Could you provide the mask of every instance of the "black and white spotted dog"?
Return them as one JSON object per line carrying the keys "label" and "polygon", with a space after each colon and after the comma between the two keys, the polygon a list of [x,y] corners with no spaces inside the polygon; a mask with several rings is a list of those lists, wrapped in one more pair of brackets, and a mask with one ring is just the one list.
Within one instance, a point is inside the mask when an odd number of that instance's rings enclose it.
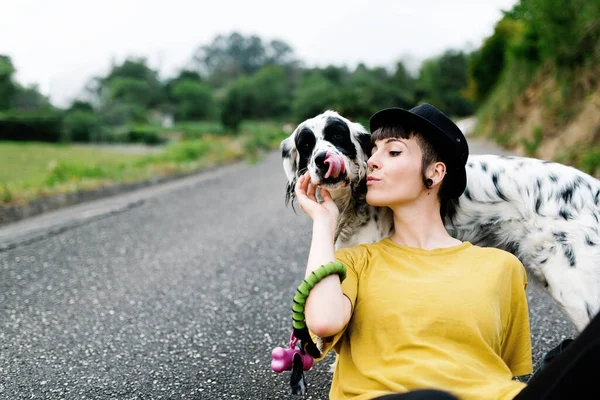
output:
{"label": "black and white spotted dog", "polygon": [[[530,158],[489,155],[470,155],[467,164],[467,187],[463,195],[451,204],[445,222],[447,230],[456,238],[478,245],[503,249],[517,256],[528,270],[543,286],[564,310],[578,329],[582,330],[600,309],[600,181],[572,167]],[[333,111],[327,111],[302,123],[281,144],[283,165],[287,178],[286,204],[294,200],[294,188],[297,178],[308,170],[313,183],[328,188],[340,211],[335,242],[336,249],[380,240],[393,234],[392,215],[390,209],[372,207],[366,203],[366,164],[371,148],[370,135],[362,125],[352,122]]]}

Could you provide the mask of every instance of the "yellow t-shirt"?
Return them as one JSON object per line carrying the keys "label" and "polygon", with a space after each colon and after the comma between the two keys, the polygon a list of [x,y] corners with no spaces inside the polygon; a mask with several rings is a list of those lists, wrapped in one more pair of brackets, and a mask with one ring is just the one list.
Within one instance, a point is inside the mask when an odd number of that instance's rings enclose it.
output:
{"label": "yellow t-shirt", "polygon": [[379,242],[336,251],[336,258],[347,266],[347,277],[342,284],[343,292],[352,302],[352,317],[345,330],[333,337],[324,340],[323,357],[333,347],[338,355],[330,392],[330,399],[370,399],[387,394],[425,388],[446,390],[463,400],[512,399],[526,385],[511,378],[532,373],[532,356],[526,293],[527,279],[523,265],[514,255],[498,249],[474,246],[468,242],[449,248],[426,250],[399,245],[387,238]]}

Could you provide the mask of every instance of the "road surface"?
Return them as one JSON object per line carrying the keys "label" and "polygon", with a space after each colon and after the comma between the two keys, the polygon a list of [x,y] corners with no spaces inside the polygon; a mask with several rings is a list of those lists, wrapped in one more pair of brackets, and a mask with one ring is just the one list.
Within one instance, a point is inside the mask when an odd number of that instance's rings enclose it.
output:
{"label": "road surface", "polygon": [[[291,327],[291,307],[294,290],[303,277],[311,230],[308,218],[284,205],[285,178],[278,153],[272,153],[256,165],[238,164],[173,183],[51,213],[0,228],[0,399],[294,399],[288,388],[289,373],[276,374],[270,370],[270,352],[275,346],[287,344]],[[575,329],[549,298],[533,284],[528,289],[535,359],[565,338],[575,334]],[[325,362],[317,364],[307,375],[310,399],[327,399],[331,354]],[[471,141],[471,153],[500,151],[492,145]]]}

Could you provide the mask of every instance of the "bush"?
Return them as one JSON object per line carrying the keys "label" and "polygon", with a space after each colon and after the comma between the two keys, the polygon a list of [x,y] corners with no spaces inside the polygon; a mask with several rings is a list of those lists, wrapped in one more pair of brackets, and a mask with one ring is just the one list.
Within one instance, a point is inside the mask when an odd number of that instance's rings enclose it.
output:
{"label": "bush", "polygon": [[109,126],[116,127],[131,123],[144,123],[148,121],[147,114],[147,110],[138,105],[124,103],[112,102],[99,111],[99,113],[102,123]]}
{"label": "bush", "polygon": [[77,111],[68,112],[64,120],[64,141],[71,142],[95,142],[100,141],[102,129],[101,123],[99,117],[95,113],[87,111]]}
{"label": "bush", "polygon": [[267,123],[248,123],[243,127],[243,131],[247,136],[244,142],[244,148],[247,153],[254,153],[262,150],[267,151],[278,148],[282,140],[286,138],[289,134],[285,133],[279,124],[275,125]]}
{"label": "bush", "polygon": [[150,127],[134,127],[129,129],[123,137],[123,141],[129,143],[141,143],[149,145],[157,145],[162,144],[167,141],[159,135],[158,131]]}
{"label": "bush", "polygon": [[596,146],[589,149],[583,151],[580,157],[579,166],[583,171],[600,179],[600,146]]}
{"label": "bush", "polygon": [[27,141],[57,142],[61,140],[63,129],[63,121],[62,117],[58,112],[50,110],[44,111],[19,111],[14,110],[0,113],[0,140]]}
{"label": "bush", "polygon": [[170,144],[161,154],[155,155],[150,155],[143,158],[137,163],[138,166],[149,165],[164,162],[186,163],[195,161],[211,152],[212,148],[210,143],[204,140],[183,140],[183,141]]}
{"label": "bush", "polygon": [[249,116],[249,106],[251,102],[250,84],[247,78],[242,77],[233,83],[228,90],[223,102],[221,109],[221,121],[223,125],[234,133],[238,133],[241,122]]}

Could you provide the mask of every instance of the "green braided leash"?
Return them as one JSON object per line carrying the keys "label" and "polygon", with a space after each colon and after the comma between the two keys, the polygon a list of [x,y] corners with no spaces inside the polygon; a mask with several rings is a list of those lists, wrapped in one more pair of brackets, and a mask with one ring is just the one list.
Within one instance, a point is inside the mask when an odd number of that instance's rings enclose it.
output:
{"label": "green braided leash", "polygon": [[301,348],[306,351],[314,358],[320,358],[321,352],[313,341],[311,337],[305,321],[305,303],[310,291],[319,282],[325,277],[334,274],[338,274],[341,282],[346,278],[346,267],[339,261],[333,261],[321,266],[309,274],[297,288],[293,301],[292,312],[294,337],[301,340]]}

